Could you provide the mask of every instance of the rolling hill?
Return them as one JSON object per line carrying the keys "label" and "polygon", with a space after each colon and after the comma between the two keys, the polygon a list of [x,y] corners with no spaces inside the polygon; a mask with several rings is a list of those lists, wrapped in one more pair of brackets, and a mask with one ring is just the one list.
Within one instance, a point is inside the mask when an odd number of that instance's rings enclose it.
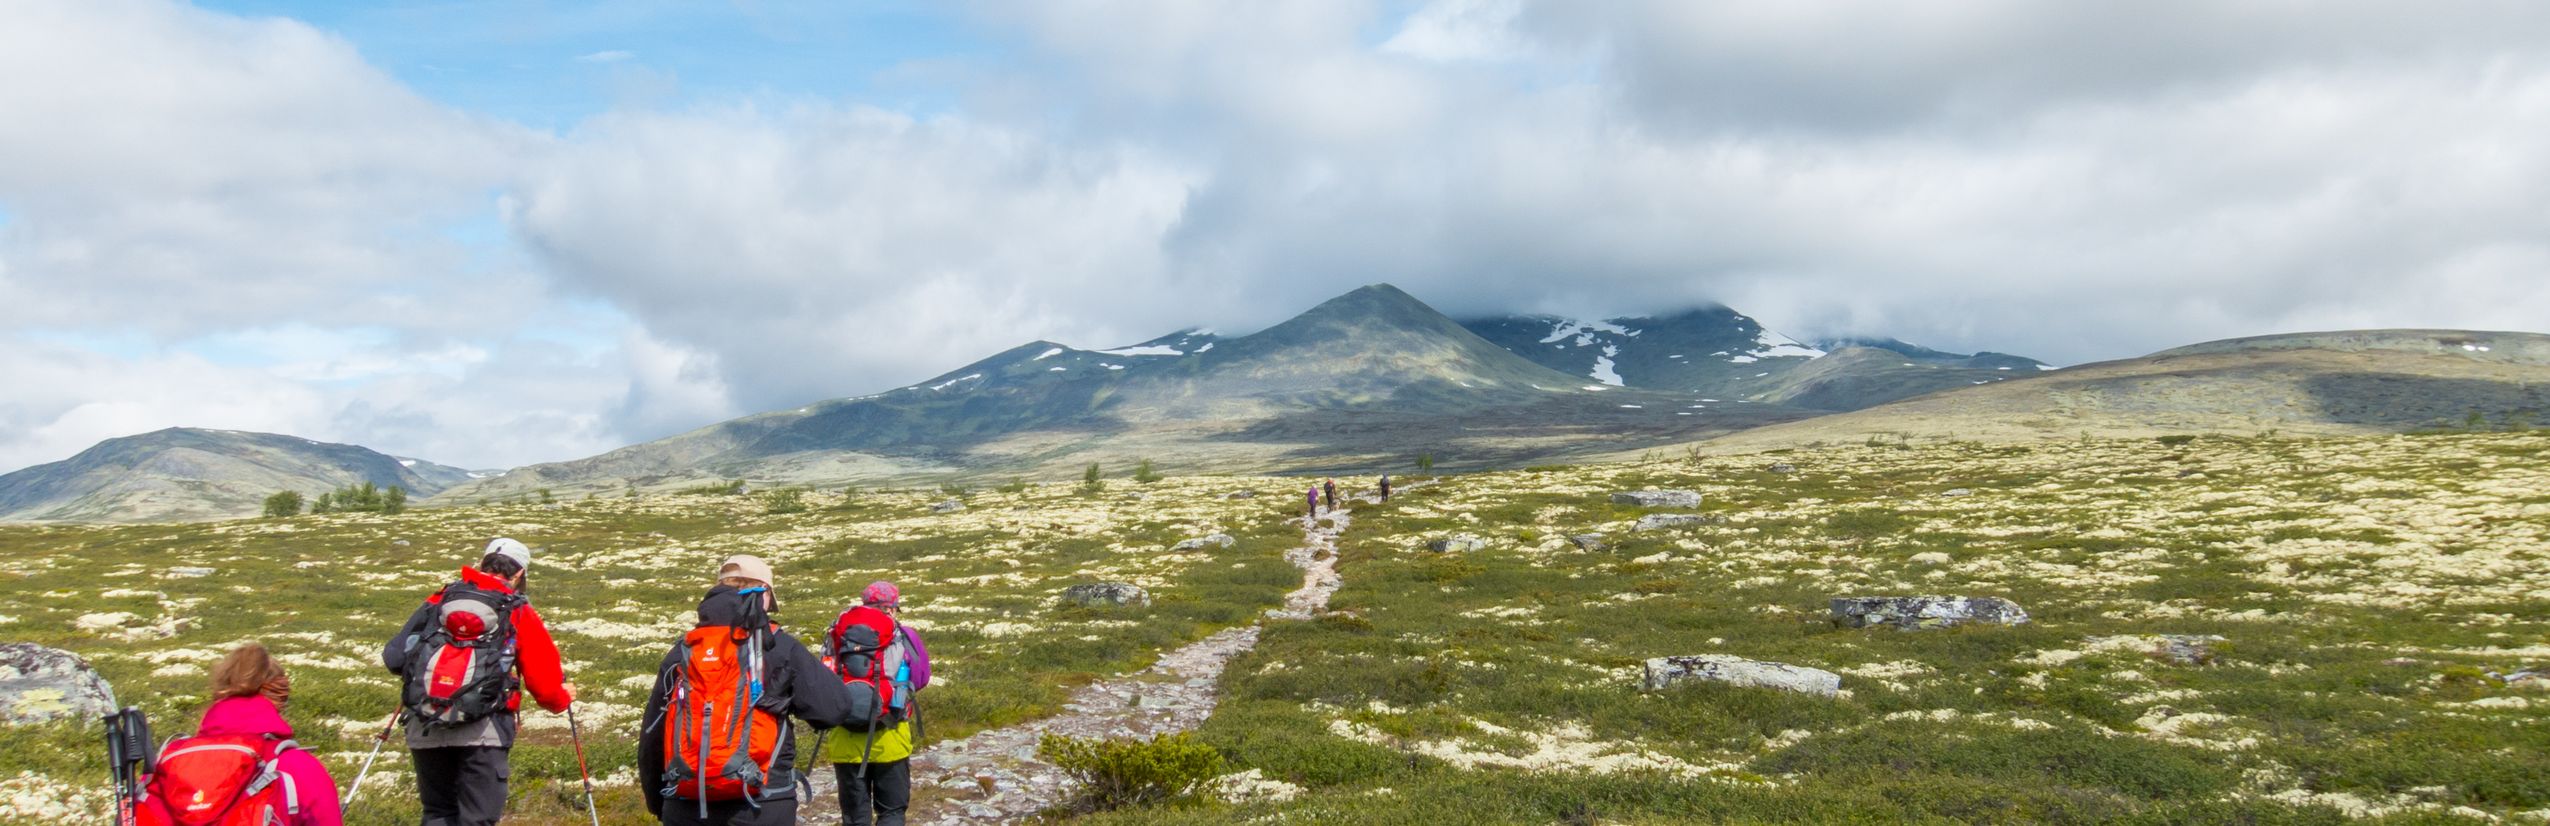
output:
{"label": "rolling hill", "polygon": [[2231,434],[2343,435],[2436,429],[2526,426],[2550,421],[2550,334],[2441,330],[2369,330],[2260,336],[2196,344],[2137,358],[2076,366],[2015,380],[1968,387],[1851,412],[1742,433],[1701,446],[1716,453],[1877,439],[1944,438],[2000,442],[2060,438],[2216,433]]}
{"label": "rolling hill", "polygon": [[280,490],[294,490],[310,496],[361,483],[403,487],[421,498],[469,479],[471,472],[419,460],[398,458],[359,446],[319,442],[287,435],[189,428],[169,429],[106,440],[68,459],[0,475],[0,521],[178,521],[255,516],[264,497]]}

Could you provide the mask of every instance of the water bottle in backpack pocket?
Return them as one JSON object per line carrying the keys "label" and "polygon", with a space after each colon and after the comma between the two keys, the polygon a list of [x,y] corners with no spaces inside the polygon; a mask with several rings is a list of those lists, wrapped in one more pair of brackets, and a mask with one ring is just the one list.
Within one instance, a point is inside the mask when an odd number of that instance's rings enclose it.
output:
{"label": "water bottle in backpack pocket", "polygon": [[160,754],[157,771],[151,776],[136,814],[140,826],[266,826],[290,822],[301,810],[301,793],[292,777],[279,768],[282,753],[299,747],[292,741],[252,734],[182,738],[171,741]]}

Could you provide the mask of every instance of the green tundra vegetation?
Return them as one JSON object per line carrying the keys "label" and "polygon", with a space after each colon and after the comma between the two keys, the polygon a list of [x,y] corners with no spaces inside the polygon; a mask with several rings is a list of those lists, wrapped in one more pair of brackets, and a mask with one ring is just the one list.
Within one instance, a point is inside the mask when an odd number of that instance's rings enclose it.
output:
{"label": "green tundra vegetation", "polygon": [[[1355,510],[1338,548],[1343,586],[1319,619],[1275,623],[1223,675],[1216,712],[1171,755],[1085,745],[1078,764],[1092,782],[1119,782],[1135,768],[1180,787],[1179,766],[1219,767],[1206,790],[1088,814],[1098,823],[2264,822],[2482,822],[2550,816],[2550,691],[2527,673],[2550,659],[2550,431],[2309,438],[2229,436],[1980,444],[1933,439],[1448,476]],[[691,494],[153,526],[0,528],[0,635],[84,653],[169,734],[201,710],[202,670],[231,642],[264,639],[297,671],[290,719],[345,779],[392,704],[392,679],[370,665],[381,638],[488,537],[510,534],[537,547],[531,593],[566,649],[610,823],[645,822],[632,784],[636,706],[718,557],[759,552],[778,565],[783,623],[813,629],[874,578],[898,581],[936,656],[939,685],[927,692],[933,741],[1054,714],[1075,684],[1139,669],[1162,652],[1258,617],[1302,580],[1281,553],[1302,543],[1293,480],[1173,476],[1133,494],[1093,495],[1072,484],[968,494],[962,511],[931,513],[938,491],[802,492],[798,511],[761,497]],[[94,821],[108,800],[94,725],[0,728],[0,823]],[[1907,594],[2002,596],[2026,607],[2031,622],[1911,631],[1837,628],[1825,615],[1832,597]],[[581,799],[563,720],[534,712],[515,769],[518,823],[581,823]],[[1644,689],[1644,660],[1712,653],[1825,669],[1842,676],[1839,697],[1710,684]],[[356,824],[413,822],[404,763],[393,752],[353,813]],[[1149,587],[1149,607],[1091,608],[1054,599],[1063,586],[1102,579]],[[1699,491],[1698,508],[1652,509],[1612,503],[1609,493],[1647,488]],[[2159,655],[2162,635],[2220,637],[2188,662]],[[1170,544],[1218,530],[1237,544],[1172,554]],[[1668,511],[1703,519],[1639,531],[1640,517]]]}

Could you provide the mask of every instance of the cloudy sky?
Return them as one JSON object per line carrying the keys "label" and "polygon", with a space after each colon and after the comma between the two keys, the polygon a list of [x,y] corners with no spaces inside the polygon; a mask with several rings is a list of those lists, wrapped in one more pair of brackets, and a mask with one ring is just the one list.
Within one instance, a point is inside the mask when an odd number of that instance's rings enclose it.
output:
{"label": "cloudy sky", "polygon": [[2380,325],[2550,330],[2550,5],[2529,0],[2028,2],[1367,0],[998,2],[423,0],[366,4],[273,0],[11,0],[0,12],[0,470],[63,458],[102,438],[181,424],[285,432],[480,468],[573,458],[738,415],[906,384],[1035,337],[1107,347],[1198,324],[1246,332],[1365,282],[1392,281],[1451,313],[1641,314],[1722,301],[1793,335],[1872,334],[2077,363],[2234,335]]}

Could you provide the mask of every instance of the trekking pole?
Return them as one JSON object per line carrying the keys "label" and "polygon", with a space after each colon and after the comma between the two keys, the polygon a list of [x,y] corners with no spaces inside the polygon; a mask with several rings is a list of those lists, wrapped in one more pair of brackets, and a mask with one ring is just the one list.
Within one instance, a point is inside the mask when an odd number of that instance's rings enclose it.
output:
{"label": "trekking pole", "polygon": [[375,736],[375,746],[367,757],[358,773],[357,777],[349,788],[344,800],[344,805],[350,807],[358,797],[363,783],[377,758],[400,721],[404,718],[406,710],[404,704],[392,714],[389,721]]}
{"label": "trekking pole", "polygon": [[592,826],[599,826],[598,811],[595,802],[592,780],[586,760],[584,748],[581,739],[580,726],[571,703],[566,712],[570,723],[571,739],[574,745]]}

